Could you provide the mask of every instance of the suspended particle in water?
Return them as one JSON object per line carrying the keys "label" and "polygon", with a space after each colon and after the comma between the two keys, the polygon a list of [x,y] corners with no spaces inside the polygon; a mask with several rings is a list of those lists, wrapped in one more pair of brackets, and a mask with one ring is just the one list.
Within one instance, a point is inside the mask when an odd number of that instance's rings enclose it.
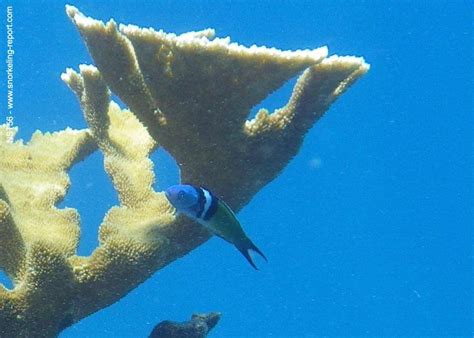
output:
{"label": "suspended particle in water", "polygon": [[315,170],[320,168],[321,166],[322,161],[321,158],[317,157],[313,157],[309,162],[309,165],[311,169],[315,169]]}

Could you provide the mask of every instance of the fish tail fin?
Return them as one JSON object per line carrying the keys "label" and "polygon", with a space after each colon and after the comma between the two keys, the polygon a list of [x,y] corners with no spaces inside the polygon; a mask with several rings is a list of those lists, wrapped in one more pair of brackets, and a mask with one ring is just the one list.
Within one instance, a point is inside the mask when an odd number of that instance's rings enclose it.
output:
{"label": "fish tail fin", "polygon": [[268,262],[268,260],[261,250],[249,239],[246,240],[246,241],[238,245],[236,245],[237,248],[247,260],[254,269],[259,270],[255,264],[249,252],[250,250],[254,251],[260,255],[264,260]]}

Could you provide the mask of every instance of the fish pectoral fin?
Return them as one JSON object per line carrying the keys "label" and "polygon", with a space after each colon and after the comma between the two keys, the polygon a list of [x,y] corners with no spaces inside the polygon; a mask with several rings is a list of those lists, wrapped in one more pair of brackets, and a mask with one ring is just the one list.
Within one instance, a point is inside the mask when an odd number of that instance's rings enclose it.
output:
{"label": "fish pectoral fin", "polygon": [[249,239],[246,240],[246,241],[240,244],[235,244],[236,247],[242,254],[247,260],[254,269],[259,270],[253,260],[249,252],[251,250],[257,253],[267,262],[268,262],[268,260],[261,250]]}

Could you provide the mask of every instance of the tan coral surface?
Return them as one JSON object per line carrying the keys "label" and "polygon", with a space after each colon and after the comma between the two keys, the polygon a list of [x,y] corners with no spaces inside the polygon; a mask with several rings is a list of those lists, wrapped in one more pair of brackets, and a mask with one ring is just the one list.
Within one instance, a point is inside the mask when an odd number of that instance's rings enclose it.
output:
{"label": "tan coral surface", "polygon": [[[238,211],[264,186],[275,178],[297,152],[307,131],[348,87],[369,69],[363,58],[327,56],[327,48],[294,52],[254,46],[247,48],[214,36],[213,29],[176,35],[153,30],[102,22],[86,17],[73,7],[67,6],[67,13],[82,36],[97,66],[81,66],[79,74],[69,68],[62,77],[78,98],[89,127],[87,131],[67,130],[51,134],[36,133],[28,144],[9,142],[7,127],[0,128],[0,266],[14,280],[14,290],[8,290],[0,286],[0,336],[53,336],[82,318],[118,300],[156,271],[206,241],[211,235],[200,226],[182,217],[177,217],[163,194],[151,189],[155,178],[149,154],[159,146],[165,148],[179,163],[182,180],[210,188]],[[69,182],[66,170],[97,148],[104,154],[104,166],[118,193],[120,204],[110,209],[100,226],[99,247],[88,257],[75,256],[79,235],[79,216],[75,210],[54,207],[65,195]],[[253,120],[247,120],[250,110],[271,93],[302,71],[287,105],[271,113],[262,108]],[[109,88],[131,109],[123,110],[110,100]]]}
{"label": "tan coral surface", "polygon": [[66,258],[74,254],[79,240],[79,215],[75,209],[57,209],[54,205],[63,199],[69,185],[69,180],[66,172],[73,164],[86,156],[97,147],[87,131],[76,131],[69,129],[53,134],[36,132],[29,143],[25,145],[22,141],[9,142],[7,135],[13,131],[5,126],[0,126],[0,267],[14,280],[15,288],[10,292],[0,285],[0,333],[2,337],[28,336],[32,334],[32,328],[36,327],[46,335],[55,335],[69,308],[67,303],[71,297],[70,289],[72,276],[71,268]]}

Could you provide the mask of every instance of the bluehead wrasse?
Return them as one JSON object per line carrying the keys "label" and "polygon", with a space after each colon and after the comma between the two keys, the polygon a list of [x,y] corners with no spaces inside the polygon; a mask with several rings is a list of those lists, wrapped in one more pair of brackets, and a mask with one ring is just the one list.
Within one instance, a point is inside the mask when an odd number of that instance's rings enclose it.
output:
{"label": "bluehead wrasse", "polygon": [[248,238],[241,226],[235,214],[227,204],[205,188],[191,185],[175,185],[168,188],[165,192],[166,197],[177,211],[196,221],[218,236],[235,246],[255,269],[258,269],[249,253],[249,249],[257,253],[267,261],[267,259],[260,249]]}

